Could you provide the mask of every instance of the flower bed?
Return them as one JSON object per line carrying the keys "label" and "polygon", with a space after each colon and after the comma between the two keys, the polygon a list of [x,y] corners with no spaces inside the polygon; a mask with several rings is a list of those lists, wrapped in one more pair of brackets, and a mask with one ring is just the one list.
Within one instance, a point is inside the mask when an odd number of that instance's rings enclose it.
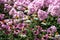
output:
{"label": "flower bed", "polygon": [[0,40],[60,40],[60,35],[59,37],[60,31],[60,0],[0,0]]}

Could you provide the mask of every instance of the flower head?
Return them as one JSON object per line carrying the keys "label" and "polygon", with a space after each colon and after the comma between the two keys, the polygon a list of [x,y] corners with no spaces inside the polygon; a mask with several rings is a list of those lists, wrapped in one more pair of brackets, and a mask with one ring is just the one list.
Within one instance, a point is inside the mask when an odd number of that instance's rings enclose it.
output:
{"label": "flower head", "polygon": [[58,18],[57,21],[58,24],[60,24],[60,18]]}
{"label": "flower head", "polygon": [[41,19],[41,21],[47,18],[48,17],[48,13],[44,11],[39,9],[38,12],[38,17],[40,21]]}

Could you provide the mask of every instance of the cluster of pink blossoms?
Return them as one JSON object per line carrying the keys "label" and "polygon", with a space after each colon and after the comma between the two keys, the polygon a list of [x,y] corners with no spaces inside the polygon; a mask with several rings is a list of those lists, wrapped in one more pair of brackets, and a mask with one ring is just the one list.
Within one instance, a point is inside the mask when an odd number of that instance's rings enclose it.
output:
{"label": "cluster of pink blossoms", "polygon": [[[0,29],[1,31],[3,27],[3,31],[4,29],[6,34],[7,32],[7,34],[11,32],[11,31],[14,33],[12,34],[17,34],[21,32],[21,31],[25,31],[27,27],[28,25],[29,27],[28,23],[25,23],[28,21],[30,22],[29,17],[31,15],[36,14],[38,19],[41,21],[42,21],[48,18],[49,14],[54,17],[55,17],[59,18],[57,19],[57,23],[60,24],[60,0],[0,0],[0,4],[4,4],[4,11],[3,9],[4,12],[2,15],[1,13],[0,16],[0,27],[1,25]],[[48,33],[52,34],[57,31],[57,28],[54,26],[52,26],[46,30],[47,32],[46,36],[47,34],[48,36]],[[9,16],[7,17],[12,16],[12,18],[4,19],[6,16],[5,14],[3,14],[6,13],[7,12]],[[34,35],[35,33],[36,32],[36,35],[39,34],[39,31],[37,30],[38,31],[34,31]],[[46,10],[43,9],[47,8],[46,9]],[[34,39],[37,40],[37,39],[38,38]],[[43,37],[42,40],[44,40]],[[11,30],[13,29],[14,31]],[[22,22],[21,23],[21,21],[22,21]],[[17,29],[19,30],[16,30]],[[50,29],[51,29],[51,30],[50,31]],[[6,30],[7,30],[7,31],[6,32]],[[23,34],[24,34],[24,33],[23,32]],[[27,20],[27,21],[26,21],[26,20]]]}

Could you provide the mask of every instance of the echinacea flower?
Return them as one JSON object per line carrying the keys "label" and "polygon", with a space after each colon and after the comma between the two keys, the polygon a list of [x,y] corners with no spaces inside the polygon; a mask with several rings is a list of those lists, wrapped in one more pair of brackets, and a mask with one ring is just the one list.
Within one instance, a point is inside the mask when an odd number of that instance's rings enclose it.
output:
{"label": "echinacea flower", "polygon": [[34,40],[39,40],[39,38],[35,37]]}
{"label": "echinacea flower", "polygon": [[25,27],[25,23],[21,23],[17,24],[16,28],[24,30],[22,29]]}
{"label": "echinacea flower", "polygon": [[10,32],[11,30],[9,25],[2,24],[1,27],[3,29]]}
{"label": "echinacea flower", "polygon": [[49,37],[48,34],[45,34],[42,38],[46,40],[48,40]]}
{"label": "echinacea flower", "polygon": [[19,34],[20,32],[20,30],[14,30],[14,34]]}
{"label": "echinacea flower", "polygon": [[39,30],[34,30],[33,33],[34,35],[38,35],[39,34]]}
{"label": "echinacea flower", "polygon": [[41,31],[42,29],[42,27],[38,25],[37,27],[36,25],[37,30]]}
{"label": "echinacea flower", "polygon": [[51,25],[53,26],[49,27],[54,31],[52,32],[56,32],[57,30],[56,26]]}
{"label": "echinacea flower", "polygon": [[5,23],[8,25],[12,25],[13,22],[12,19],[5,19],[4,22]]}
{"label": "echinacea flower", "polygon": [[27,35],[25,34],[27,34],[27,30],[23,30],[22,33],[23,34]]}
{"label": "echinacea flower", "polygon": [[52,25],[51,27],[47,29],[47,33],[50,33],[51,34],[57,31],[57,28],[56,27]]}

